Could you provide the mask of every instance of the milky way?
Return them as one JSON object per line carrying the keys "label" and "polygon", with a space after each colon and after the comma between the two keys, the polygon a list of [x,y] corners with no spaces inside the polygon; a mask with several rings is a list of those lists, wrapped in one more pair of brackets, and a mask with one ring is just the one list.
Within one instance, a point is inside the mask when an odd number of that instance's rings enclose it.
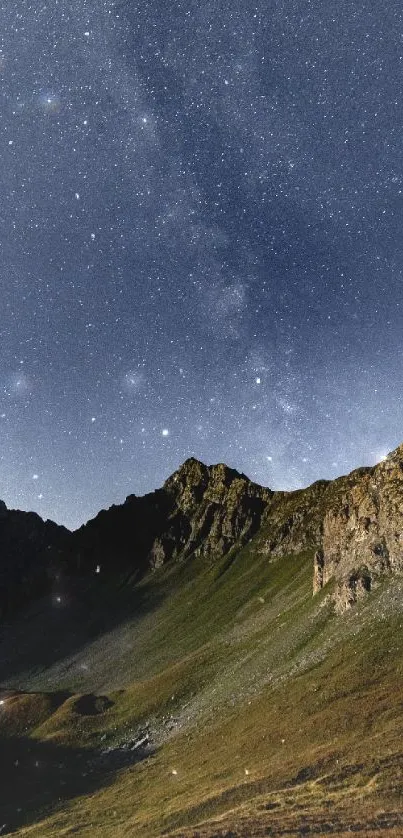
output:
{"label": "milky way", "polygon": [[190,454],[209,463],[223,461],[272,488],[295,488],[376,460],[401,441],[403,194],[403,14],[399,2],[309,0],[160,2],[54,0],[50,3],[1,2],[0,102],[1,213],[0,496],[9,504],[76,526],[103,506],[155,488]]}

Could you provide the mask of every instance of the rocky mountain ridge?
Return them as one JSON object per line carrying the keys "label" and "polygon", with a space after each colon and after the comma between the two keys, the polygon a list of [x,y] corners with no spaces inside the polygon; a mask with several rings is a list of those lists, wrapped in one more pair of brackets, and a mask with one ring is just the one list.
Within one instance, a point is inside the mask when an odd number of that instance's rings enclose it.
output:
{"label": "rocky mountain ridge", "polygon": [[236,546],[241,546],[249,540],[259,528],[265,511],[273,492],[254,483],[245,476],[222,464],[207,466],[191,457],[167,480],[162,488],[143,497],[129,496],[123,505],[104,511],[72,534],[72,554],[77,557],[81,568],[92,568],[101,563],[106,569],[118,566],[137,575],[151,568],[155,569],[172,560],[184,559],[192,554],[214,557],[223,556]]}
{"label": "rocky mountain ridge", "polygon": [[0,606],[2,616],[24,602],[50,590],[55,574],[91,574],[101,567],[105,573],[123,573],[135,579],[172,561],[182,561],[193,556],[214,562],[227,555],[232,556],[255,535],[258,552],[271,558],[313,550],[313,594],[333,579],[336,610],[343,611],[368,592],[383,575],[403,570],[403,448],[402,444],[377,466],[358,469],[333,481],[319,481],[307,488],[292,492],[274,492],[252,482],[244,475],[222,464],[207,466],[193,458],[188,459],[158,490],[142,497],[129,496],[124,504],[105,510],[73,533],[34,514],[7,510],[5,503],[0,506]]}
{"label": "rocky mountain ridge", "polygon": [[6,617],[16,609],[52,588],[53,578],[67,547],[70,534],[66,528],[51,521],[44,521],[35,513],[8,509],[4,501],[0,501],[0,618]]}
{"label": "rocky mountain ridge", "polygon": [[338,610],[346,609],[367,592],[386,574],[402,572],[403,568],[403,445],[400,445],[382,461],[372,468],[363,470],[348,484],[342,486],[337,498],[337,504],[333,504],[326,511],[323,522],[323,534],[321,546],[315,558],[314,581],[314,592],[322,587],[333,577],[336,581],[336,603]]}

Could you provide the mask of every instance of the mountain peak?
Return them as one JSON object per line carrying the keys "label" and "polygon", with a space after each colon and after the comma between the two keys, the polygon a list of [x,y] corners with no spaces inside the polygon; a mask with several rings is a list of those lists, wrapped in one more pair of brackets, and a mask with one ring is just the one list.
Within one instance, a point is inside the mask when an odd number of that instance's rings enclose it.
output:
{"label": "mountain peak", "polygon": [[199,480],[201,475],[207,475],[208,471],[208,467],[201,461],[194,457],[189,457],[168,477],[164,484],[164,488],[168,486],[172,483],[176,483],[179,481],[194,482]]}
{"label": "mountain peak", "polygon": [[390,452],[377,464],[376,468],[386,468],[387,470],[403,462],[403,442]]}
{"label": "mountain peak", "polygon": [[177,484],[198,485],[202,483],[206,485],[210,482],[224,482],[228,485],[235,480],[242,480],[256,486],[246,475],[230,467],[224,463],[213,464],[208,466],[201,461],[194,457],[189,457],[183,463],[164,483],[164,488],[169,489]]}

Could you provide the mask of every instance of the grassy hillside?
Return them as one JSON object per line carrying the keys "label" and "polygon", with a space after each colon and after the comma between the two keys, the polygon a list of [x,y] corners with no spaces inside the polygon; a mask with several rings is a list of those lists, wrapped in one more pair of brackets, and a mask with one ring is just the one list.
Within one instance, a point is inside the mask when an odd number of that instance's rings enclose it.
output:
{"label": "grassy hillside", "polygon": [[[403,723],[402,648],[403,581],[384,581],[365,601],[343,617],[334,615],[328,587],[312,598],[312,551],[270,560],[261,550],[262,532],[242,550],[215,563],[199,559],[162,568],[136,585],[125,584],[115,593],[112,611],[110,581],[67,600],[61,612],[44,602],[34,607],[24,622],[11,625],[4,636],[2,658],[3,683],[9,689],[0,708],[0,729],[3,784],[0,799],[0,823],[5,834],[14,828],[16,835],[44,838],[68,835],[150,838],[158,835],[205,836],[301,835],[403,835],[401,732]],[[8,675],[7,652],[13,642],[15,676]],[[82,643],[88,622],[92,627],[92,640]],[[32,658],[30,650],[42,645],[41,659]]]}

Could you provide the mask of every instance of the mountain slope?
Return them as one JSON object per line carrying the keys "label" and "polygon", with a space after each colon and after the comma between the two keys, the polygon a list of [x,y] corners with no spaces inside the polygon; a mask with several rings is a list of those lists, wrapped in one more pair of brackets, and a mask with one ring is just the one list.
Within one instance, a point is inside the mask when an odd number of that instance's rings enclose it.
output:
{"label": "mountain slope", "polygon": [[36,513],[8,510],[4,502],[0,500],[0,618],[6,618],[17,609],[45,591],[51,591],[56,568],[67,545],[69,533],[65,528],[50,521],[44,522]]}
{"label": "mountain slope", "polygon": [[[45,838],[71,834],[145,838],[162,835],[192,836],[323,835],[401,836],[403,830],[401,798],[403,769],[400,741],[403,725],[402,663],[403,583],[398,562],[375,573],[365,595],[350,598],[351,609],[339,613],[340,592],[355,571],[360,541],[370,556],[373,542],[361,538],[361,511],[351,529],[344,499],[360,497],[360,511],[374,481],[389,507],[370,523],[390,541],[383,523],[398,535],[401,451],[397,448],[386,465],[358,471],[332,482],[322,481],[296,493],[269,492],[223,466],[207,467],[191,459],[156,493],[103,513],[68,539],[68,549],[61,559],[60,596],[35,598],[24,612],[3,626],[0,647],[0,670],[4,691],[0,706],[0,731],[3,786],[0,815],[3,832]],[[331,546],[346,543],[346,532],[353,545],[349,561],[331,563]],[[313,571],[324,571],[313,595]]]}
{"label": "mountain slope", "polygon": [[[265,565],[262,558],[252,567],[253,550],[249,544],[221,576],[201,572],[196,585],[189,575],[175,581],[173,592],[152,616],[148,615],[99,640],[97,648],[84,648],[72,666],[41,674],[36,688],[45,675],[60,692],[7,698],[2,715],[5,730],[21,743],[19,785],[8,793],[1,809],[3,823],[33,822],[26,832],[21,826],[17,833],[44,837],[77,833],[81,835],[156,836],[178,829],[181,835],[215,835],[300,834],[307,823],[317,835],[318,824],[338,821],[342,826],[378,824],[380,812],[389,825],[403,826],[399,813],[403,763],[399,745],[402,726],[402,583],[386,582],[348,614],[335,615],[326,589],[315,597],[311,596],[311,555],[286,557]],[[31,786],[33,765],[38,761],[43,778],[42,799],[38,790],[36,804],[55,806],[57,811],[45,819],[23,791]],[[100,691],[99,707],[88,691],[117,677],[126,685]],[[168,570],[164,568],[139,586],[159,584]],[[81,692],[62,696],[59,687],[68,683]],[[46,798],[48,773],[54,784],[51,798]],[[22,796],[26,800],[22,812],[17,812]]]}
{"label": "mountain slope", "polygon": [[78,556],[81,569],[94,569],[99,563],[106,569],[126,569],[138,577],[150,568],[157,568],[168,561],[193,555],[224,555],[235,545],[243,545],[257,530],[272,492],[251,482],[248,478],[222,464],[208,467],[191,457],[169,478],[161,489],[143,497],[129,496],[123,505],[104,511],[73,534],[71,547],[74,557]]}

